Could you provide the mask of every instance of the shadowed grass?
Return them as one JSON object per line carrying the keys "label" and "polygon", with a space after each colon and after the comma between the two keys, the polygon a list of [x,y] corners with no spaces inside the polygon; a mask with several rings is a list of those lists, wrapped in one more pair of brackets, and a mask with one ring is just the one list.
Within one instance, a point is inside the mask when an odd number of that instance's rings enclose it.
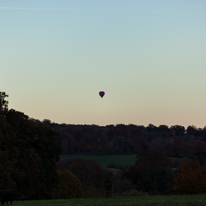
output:
{"label": "shadowed grass", "polygon": [[171,196],[148,196],[130,197],[106,198],[85,198],[78,199],[50,200],[44,200],[22,201],[16,201],[12,204],[15,206],[28,206],[26,205],[36,206],[40,205],[45,206],[205,206],[206,204],[206,195],[175,195]]}

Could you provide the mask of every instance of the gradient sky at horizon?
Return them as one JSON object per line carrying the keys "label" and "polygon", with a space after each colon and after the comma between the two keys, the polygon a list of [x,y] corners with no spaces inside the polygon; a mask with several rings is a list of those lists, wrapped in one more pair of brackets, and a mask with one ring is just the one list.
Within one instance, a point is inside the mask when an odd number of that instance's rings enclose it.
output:
{"label": "gradient sky at horizon", "polygon": [[[49,119],[53,122],[71,124],[94,124],[98,125],[121,124],[131,124],[144,125],[153,124],[157,126],[164,124],[169,126],[176,125],[188,126],[193,125],[200,127],[206,126],[206,80],[206,1],[202,0],[120,0],[106,0],[102,1],[92,0],[37,0],[33,1],[23,0],[0,0],[0,91],[5,91],[8,95],[9,107],[25,113],[30,117],[41,120]],[[101,99],[98,94],[103,89],[106,95]]]}

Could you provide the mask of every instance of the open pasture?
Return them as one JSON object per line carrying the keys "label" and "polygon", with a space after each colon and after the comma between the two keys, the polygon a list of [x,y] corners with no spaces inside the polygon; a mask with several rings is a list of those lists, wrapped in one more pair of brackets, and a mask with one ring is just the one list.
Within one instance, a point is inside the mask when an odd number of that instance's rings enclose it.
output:
{"label": "open pasture", "polygon": [[205,206],[206,204],[206,195],[173,195],[169,196],[149,196],[129,197],[105,198],[85,198],[78,199],[50,200],[44,200],[22,201],[16,201],[12,204],[15,206],[30,206],[28,205],[35,206],[41,205],[44,206]]}
{"label": "open pasture", "polygon": [[100,164],[102,167],[106,167],[108,163],[114,162],[115,163],[119,166],[120,165],[124,166],[132,164],[135,164],[136,159],[136,155],[135,154],[133,155],[96,155],[80,154],[77,154],[73,155],[61,155],[60,158],[63,159],[80,158],[87,159],[91,159],[95,160],[100,163]]}

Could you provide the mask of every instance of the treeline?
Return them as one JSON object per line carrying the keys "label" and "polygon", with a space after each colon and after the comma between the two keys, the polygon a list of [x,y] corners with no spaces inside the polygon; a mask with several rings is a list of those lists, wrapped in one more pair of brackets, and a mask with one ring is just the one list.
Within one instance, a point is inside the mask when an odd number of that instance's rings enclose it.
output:
{"label": "treeline", "polygon": [[[108,125],[104,127],[93,125],[72,125],[52,123],[49,119],[42,122],[32,119],[30,120],[37,125],[41,123],[59,132],[58,142],[62,147],[63,154],[77,154],[81,153],[86,154],[137,154],[135,165],[129,165],[126,167],[118,166],[114,163],[108,164],[108,169],[101,168],[99,164],[91,160],[76,159],[68,160],[60,160],[57,164],[59,171],[69,171],[79,179],[82,186],[82,197],[100,197],[113,194],[118,196],[126,193],[132,195],[134,190],[137,192],[135,194],[163,195],[178,194],[202,194],[206,192],[206,127],[202,128],[197,128],[193,126],[184,127],[179,125],[169,127],[165,125],[161,125],[157,127],[151,124],[146,127],[135,125]],[[102,188],[105,184],[105,189],[104,194]]]}
{"label": "treeline", "polygon": [[42,122],[32,119],[30,120],[37,125],[42,123],[56,131],[59,132],[58,142],[62,147],[62,154],[108,154],[112,155],[114,154],[118,155],[127,154],[140,154],[146,150],[152,150],[159,151],[170,157],[181,158],[187,158],[191,159],[193,156],[206,151],[206,127],[202,128],[197,128],[194,126],[189,126],[186,128],[180,125],[176,125],[169,127],[165,125],[161,125],[157,127],[151,124],[146,127],[145,126],[131,125],[125,125],[121,124],[117,125],[108,125],[104,127],[95,125],[72,125],[52,123],[49,119]]}

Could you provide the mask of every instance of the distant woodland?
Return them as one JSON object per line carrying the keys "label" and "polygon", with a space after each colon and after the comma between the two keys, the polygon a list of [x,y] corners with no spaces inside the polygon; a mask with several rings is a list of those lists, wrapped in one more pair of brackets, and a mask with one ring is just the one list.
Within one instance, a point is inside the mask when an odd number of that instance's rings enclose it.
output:
{"label": "distant woodland", "polygon": [[[197,128],[193,126],[184,127],[180,125],[176,125],[169,127],[165,125],[155,126],[151,124],[147,126],[129,125],[120,124],[116,125],[99,126],[95,125],[80,125],[60,124],[54,123],[46,119],[42,121],[30,118],[22,112],[17,111],[13,109],[8,109],[8,101],[5,99],[9,96],[4,92],[0,92],[0,201],[3,203],[9,200],[36,199],[61,199],[87,197],[106,197],[126,195],[147,195],[194,194],[201,194],[206,193],[206,127],[202,128]],[[125,166],[117,165],[113,162],[109,163],[106,168],[101,167],[99,163],[91,159],[85,160],[80,158],[64,160],[60,159],[60,154],[74,154],[125,155],[136,154],[136,162],[132,165]]]}
{"label": "distant woodland", "polygon": [[197,128],[194,126],[189,126],[186,128],[180,125],[176,125],[169,127],[165,125],[155,126],[150,123],[147,127],[135,125],[122,125],[124,124],[102,126],[92,125],[72,125],[52,123],[50,120],[45,120],[41,122],[37,120],[29,119],[37,125],[42,123],[59,133],[58,140],[59,145],[62,147],[62,154],[85,154],[120,155],[140,154],[146,150],[152,150],[161,152],[166,156],[178,158],[188,158],[190,159],[206,151],[206,127],[202,128]]}

